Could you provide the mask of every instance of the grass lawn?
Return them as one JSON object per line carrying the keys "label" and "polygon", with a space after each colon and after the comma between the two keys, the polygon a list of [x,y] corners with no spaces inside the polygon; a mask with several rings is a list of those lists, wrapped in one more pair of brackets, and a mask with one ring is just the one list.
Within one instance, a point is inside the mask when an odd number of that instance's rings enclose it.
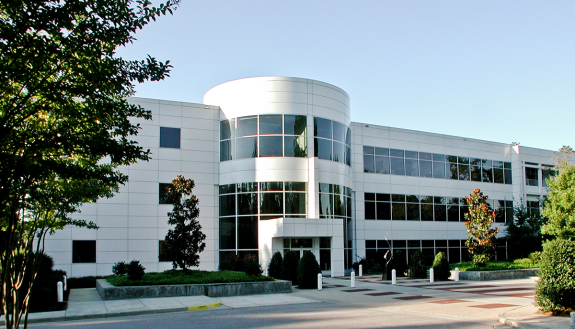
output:
{"label": "grass lawn", "polygon": [[265,276],[250,276],[243,272],[229,271],[209,271],[189,270],[185,271],[179,270],[169,270],[161,273],[146,273],[141,280],[131,280],[126,276],[111,276],[106,278],[109,283],[116,286],[133,286],[156,285],[191,284],[225,283],[240,282],[269,281],[273,281],[273,278]]}
{"label": "grass lawn", "polygon": [[539,268],[540,266],[538,262],[535,262],[528,258],[521,259],[500,261],[488,261],[485,267],[475,267],[472,262],[463,262],[450,264],[450,269],[453,270],[457,267],[461,271],[486,271],[499,270],[518,269]]}

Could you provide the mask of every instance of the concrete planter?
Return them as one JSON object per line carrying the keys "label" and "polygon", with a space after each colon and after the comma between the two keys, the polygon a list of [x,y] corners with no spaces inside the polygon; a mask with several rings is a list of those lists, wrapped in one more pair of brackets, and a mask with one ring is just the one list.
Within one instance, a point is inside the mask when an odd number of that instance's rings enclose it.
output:
{"label": "concrete planter", "polygon": [[460,280],[481,281],[497,280],[516,279],[521,279],[536,276],[539,269],[517,269],[513,270],[506,270],[484,271],[466,271],[460,272]]}
{"label": "concrete planter", "polygon": [[279,280],[273,281],[229,283],[201,284],[166,285],[148,286],[125,286],[121,287],[113,286],[104,279],[99,279],[96,283],[96,287],[99,294],[103,300],[127,299],[136,298],[170,297],[204,295],[210,297],[218,297],[260,294],[292,293],[292,285],[290,281]]}

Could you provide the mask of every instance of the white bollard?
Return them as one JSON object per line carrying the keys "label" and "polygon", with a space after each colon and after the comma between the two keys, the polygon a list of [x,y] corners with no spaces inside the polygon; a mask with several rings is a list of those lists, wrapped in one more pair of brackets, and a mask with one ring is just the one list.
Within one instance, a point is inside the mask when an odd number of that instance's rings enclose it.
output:
{"label": "white bollard", "polygon": [[460,275],[459,268],[455,268],[455,269],[454,273],[455,271],[454,277],[455,275],[455,280],[457,283],[460,279]]}
{"label": "white bollard", "polygon": [[434,281],[434,270],[435,269],[431,268],[430,267],[429,272],[430,283],[433,283]]}
{"label": "white bollard", "polygon": [[575,312],[570,312],[570,329],[575,329]]}
{"label": "white bollard", "polygon": [[64,291],[67,291],[67,277],[65,274],[63,277],[63,287]]}
{"label": "white bollard", "polygon": [[58,302],[63,302],[63,284],[60,280],[57,284],[57,296]]}
{"label": "white bollard", "polygon": [[356,284],[355,283],[355,272],[352,271],[351,274],[351,288],[355,288]]}
{"label": "white bollard", "polygon": [[359,265],[359,277],[362,277],[363,275],[362,265]]}
{"label": "white bollard", "polygon": [[318,273],[317,279],[318,291],[321,291],[322,289],[322,274],[320,273]]}
{"label": "white bollard", "polygon": [[396,270],[394,269],[391,271],[392,275],[392,285],[395,285],[397,283],[396,274]]}

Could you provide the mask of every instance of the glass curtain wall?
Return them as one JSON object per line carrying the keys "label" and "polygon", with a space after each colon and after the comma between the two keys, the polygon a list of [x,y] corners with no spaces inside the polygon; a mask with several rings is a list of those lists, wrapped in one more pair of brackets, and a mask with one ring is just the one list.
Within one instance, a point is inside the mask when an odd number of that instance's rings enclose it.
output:
{"label": "glass curtain wall", "polygon": [[363,146],[364,172],[372,173],[398,175],[420,177],[496,183],[505,184],[512,184],[512,178],[511,163],[507,162],[474,158],[445,155],[405,150],[384,148],[369,146]]}
{"label": "glass curtain wall", "polygon": [[261,157],[307,157],[307,117],[299,115],[260,115],[258,116],[250,116],[235,118],[228,120],[224,120],[220,122],[220,161],[226,161],[238,159]]}
{"label": "glass curtain wall", "polygon": [[320,208],[319,213],[319,218],[331,218],[337,220],[342,220],[344,233],[344,243],[345,255],[344,264],[345,268],[350,268],[353,262],[352,260],[353,253],[352,236],[353,228],[351,224],[352,216],[352,192],[351,188],[340,185],[324,183],[319,183],[319,204]]}
{"label": "glass curtain wall", "polygon": [[351,132],[350,128],[341,123],[327,119],[316,117],[314,117],[314,146],[315,152],[314,156],[324,160],[330,160],[336,162],[344,163],[349,166],[351,162]]}

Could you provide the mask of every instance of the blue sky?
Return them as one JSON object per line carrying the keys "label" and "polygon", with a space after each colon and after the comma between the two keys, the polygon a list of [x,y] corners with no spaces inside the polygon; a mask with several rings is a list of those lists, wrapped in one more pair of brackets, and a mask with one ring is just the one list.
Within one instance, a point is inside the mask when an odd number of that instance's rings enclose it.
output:
{"label": "blue sky", "polygon": [[204,93],[215,85],[234,79],[256,76],[285,76],[315,79],[336,85],[350,94],[352,121],[508,143],[518,142],[525,146],[556,150],[563,145],[575,145],[575,1],[412,1],[408,0],[384,1],[257,1],[183,0],[178,10],[151,23],[136,35],[137,41],[117,53],[127,59],[143,59],[148,53],[160,60],[169,59],[174,67],[169,78],[161,82],[149,82],[137,87],[136,96],[201,103]]}

